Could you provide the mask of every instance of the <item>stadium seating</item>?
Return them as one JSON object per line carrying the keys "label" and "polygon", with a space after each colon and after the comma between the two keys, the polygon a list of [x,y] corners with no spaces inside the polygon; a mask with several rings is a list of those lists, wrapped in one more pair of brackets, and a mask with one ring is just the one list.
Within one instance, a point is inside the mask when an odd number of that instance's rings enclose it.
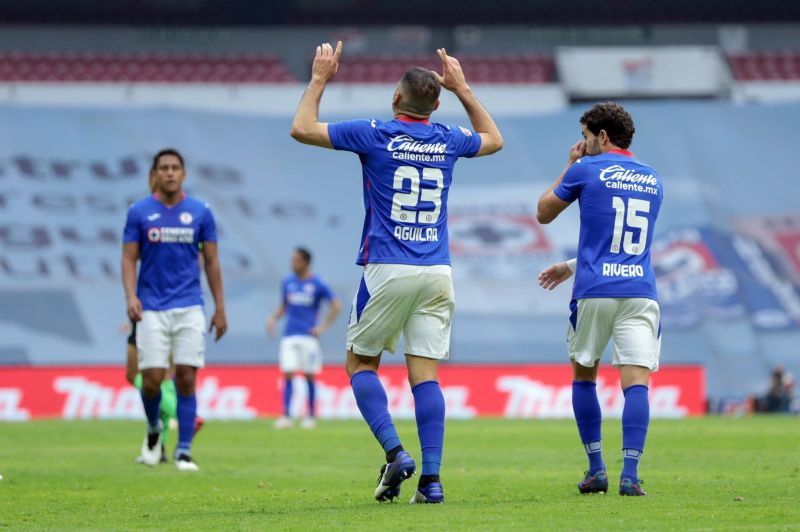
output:
{"label": "stadium seating", "polygon": [[734,78],[740,81],[773,81],[800,80],[800,51],[771,51],[769,52],[748,52],[728,55],[727,60]]}
{"label": "stadium seating", "polygon": [[[479,56],[464,56],[459,58],[466,75],[470,81],[482,83],[546,83],[554,80],[554,63],[551,57],[543,55],[481,55]],[[343,57],[342,67],[337,75],[336,81],[368,83],[392,83],[397,81],[408,68],[418,66],[441,71],[441,63],[434,55],[373,55],[367,56]]]}
{"label": "stadium seating", "polygon": [[236,55],[210,55],[149,53],[131,54],[47,52],[43,53],[27,52],[1,52],[0,57],[0,81],[7,82],[108,82],[112,83],[135,82],[170,83],[279,83],[296,81],[277,56],[248,54]]}

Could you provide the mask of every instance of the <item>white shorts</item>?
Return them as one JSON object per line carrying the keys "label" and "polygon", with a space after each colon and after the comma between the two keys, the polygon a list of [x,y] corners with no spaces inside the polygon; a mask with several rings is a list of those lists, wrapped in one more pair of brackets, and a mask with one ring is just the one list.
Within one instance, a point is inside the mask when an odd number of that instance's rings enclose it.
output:
{"label": "white shorts", "polygon": [[367,264],[359,288],[353,302],[347,337],[347,349],[361,356],[378,356],[385,350],[394,353],[399,337],[403,334],[406,354],[440,360],[447,359],[449,355],[451,325],[454,306],[454,296],[450,265],[423,266],[388,264]]}
{"label": "white shorts", "polygon": [[136,343],[138,355],[138,370],[153,368],[169,368],[171,354],[175,365],[184,365],[200,368],[204,366],[206,335],[206,319],[202,306],[183,307],[161,311],[143,311],[141,320],[137,326]]}
{"label": "white shorts", "polygon": [[652,299],[642,298],[589,298],[578,300],[573,306],[568,331],[569,358],[586,367],[591,367],[600,360],[609,340],[613,338],[614,343],[613,366],[630,365],[646,367],[654,372],[658,370],[661,345],[661,334],[660,311],[658,303]]}
{"label": "white shorts", "polygon": [[293,335],[282,338],[280,345],[279,361],[280,369],[283,373],[290,373],[301,372],[307,375],[318,375],[322,369],[322,354],[319,341],[315,336],[297,335]]}

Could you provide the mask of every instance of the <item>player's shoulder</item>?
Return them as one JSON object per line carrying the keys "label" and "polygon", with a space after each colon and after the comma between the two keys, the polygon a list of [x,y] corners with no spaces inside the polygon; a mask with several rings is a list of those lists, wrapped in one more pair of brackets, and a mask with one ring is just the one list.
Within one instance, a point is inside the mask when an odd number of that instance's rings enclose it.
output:
{"label": "player's shoulder", "polygon": [[211,210],[211,206],[208,202],[204,200],[190,195],[186,195],[184,199],[184,204],[186,207],[200,212],[209,211]]}
{"label": "player's shoulder", "polygon": [[133,202],[129,206],[129,211],[132,213],[137,213],[152,207],[158,203],[151,194]]}

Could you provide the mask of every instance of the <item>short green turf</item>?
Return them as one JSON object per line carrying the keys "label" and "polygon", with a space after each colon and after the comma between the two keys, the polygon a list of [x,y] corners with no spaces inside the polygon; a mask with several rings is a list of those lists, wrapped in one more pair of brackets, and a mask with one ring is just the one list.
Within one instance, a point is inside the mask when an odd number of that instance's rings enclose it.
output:
{"label": "short green turf", "polygon": [[[640,471],[650,496],[643,498],[621,498],[612,490],[621,467],[619,421],[604,424],[604,453],[613,486],[608,495],[580,496],[575,486],[585,468],[585,458],[572,421],[473,420],[448,422],[443,473],[446,504],[408,506],[415,480],[405,483],[401,502],[379,504],[371,498],[382,454],[363,422],[322,422],[317,430],[273,430],[267,420],[247,422],[209,422],[195,442],[195,457],[202,470],[198,473],[179,473],[172,464],[151,468],[133,464],[143,435],[143,423],[102,421],[84,422],[50,421],[0,425],[0,526],[15,530],[30,528],[85,529],[302,529],[438,530],[573,529],[800,529],[800,420],[788,416],[733,419],[715,418],[653,421]],[[398,426],[401,437],[414,458],[420,457],[414,423],[402,422]]]}

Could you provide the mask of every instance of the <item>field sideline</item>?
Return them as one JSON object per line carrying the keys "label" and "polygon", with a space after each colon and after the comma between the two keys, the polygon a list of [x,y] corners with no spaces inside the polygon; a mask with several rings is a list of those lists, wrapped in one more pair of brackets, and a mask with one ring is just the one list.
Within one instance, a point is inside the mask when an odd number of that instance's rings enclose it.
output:
{"label": "field sideline", "polygon": [[[447,427],[443,477],[447,500],[442,506],[408,506],[416,477],[404,485],[402,503],[380,504],[370,498],[382,456],[366,426],[359,422],[323,422],[316,431],[274,431],[266,420],[247,422],[209,422],[197,439],[195,457],[202,469],[198,474],[179,474],[171,464],[151,469],[133,464],[142,436],[143,423],[107,421],[78,422],[48,421],[0,425],[0,526],[16,530],[29,528],[306,529],[338,528],[399,530],[421,525],[431,529],[623,529],[800,529],[800,461],[797,457],[800,427],[798,418],[765,417],[761,418],[664,420],[653,422],[641,473],[650,497],[634,499],[610,495],[580,496],[574,486],[586,466],[573,421],[452,420]],[[604,453],[612,481],[620,474],[620,426],[618,421],[604,424]],[[403,422],[397,427],[406,446],[416,458],[420,457],[414,423]]]}

